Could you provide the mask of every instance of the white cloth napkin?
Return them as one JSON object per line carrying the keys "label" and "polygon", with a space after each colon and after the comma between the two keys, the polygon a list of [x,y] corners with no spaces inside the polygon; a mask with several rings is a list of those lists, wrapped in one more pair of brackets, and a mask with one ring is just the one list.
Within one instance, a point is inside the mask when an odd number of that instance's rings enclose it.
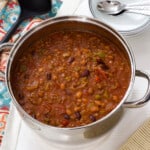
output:
{"label": "white cloth napkin", "polygon": [[63,4],[59,10],[56,16],[59,17],[57,16],[62,16],[63,15],[64,16],[69,15],[73,15],[83,0],[63,0]]}

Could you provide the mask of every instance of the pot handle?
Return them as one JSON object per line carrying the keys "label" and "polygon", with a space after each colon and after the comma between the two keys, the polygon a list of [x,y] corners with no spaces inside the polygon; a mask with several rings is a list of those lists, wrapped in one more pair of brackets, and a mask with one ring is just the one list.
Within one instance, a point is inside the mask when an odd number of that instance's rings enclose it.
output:
{"label": "pot handle", "polygon": [[150,99],[150,75],[149,74],[145,72],[140,70],[136,70],[135,75],[141,77],[145,78],[148,82],[148,85],[145,95],[143,96],[144,97],[136,101],[130,102],[124,102],[123,106],[129,108],[135,108],[140,107],[147,103]]}
{"label": "pot handle", "polygon": [[[12,43],[3,43],[5,44],[0,44],[0,55],[1,55],[2,52],[6,50],[6,47],[8,49],[7,52],[9,52],[11,48],[12,48],[14,44]],[[3,69],[1,70],[0,71],[0,80],[4,80],[5,78],[5,70]],[[0,57],[1,57],[2,56],[0,56]]]}

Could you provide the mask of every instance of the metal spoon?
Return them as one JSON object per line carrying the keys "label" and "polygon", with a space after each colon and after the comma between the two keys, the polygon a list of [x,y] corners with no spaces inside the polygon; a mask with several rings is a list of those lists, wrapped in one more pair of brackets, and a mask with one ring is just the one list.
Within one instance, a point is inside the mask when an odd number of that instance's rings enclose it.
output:
{"label": "metal spoon", "polygon": [[118,1],[108,0],[104,1],[102,1],[98,2],[97,7],[98,10],[110,15],[115,15],[120,14],[125,11],[136,13],[146,15],[150,15],[150,1],[148,4],[148,1],[145,1],[142,3],[143,2],[135,3],[128,5],[123,4]]}
{"label": "metal spoon", "polygon": [[0,44],[8,41],[19,25],[20,23],[26,19],[39,15],[46,13],[51,10],[52,3],[51,5],[51,0],[18,0],[19,4],[20,4],[21,10],[20,14],[17,20],[12,26],[8,32],[7,32],[5,36],[0,42]]}

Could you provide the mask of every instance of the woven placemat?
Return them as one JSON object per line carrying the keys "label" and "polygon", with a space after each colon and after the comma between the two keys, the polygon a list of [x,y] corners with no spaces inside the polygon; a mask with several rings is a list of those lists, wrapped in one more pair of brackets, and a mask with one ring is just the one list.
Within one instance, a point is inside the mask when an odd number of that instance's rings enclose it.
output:
{"label": "woven placemat", "polygon": [[121,146],[119,150],[150,150],[150,120],[146,120],[143,124],[143,125],[140,126],[131,136],[132,137],[129,137],[127,141]]}

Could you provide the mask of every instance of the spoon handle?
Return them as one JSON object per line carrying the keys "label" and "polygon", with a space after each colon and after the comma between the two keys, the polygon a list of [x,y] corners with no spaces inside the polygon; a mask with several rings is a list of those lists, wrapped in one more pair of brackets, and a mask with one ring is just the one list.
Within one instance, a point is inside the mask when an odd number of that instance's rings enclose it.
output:
{"label": "spoon handle", "polygon": [[137,5],[133,6],[132,4],[132,6],[128,5],[125,6],[125,9],[130,9],[143,10],[150,10],[150,4],[146,4],[148,5],[143,5],[137,6],[139,5],[135,6]]}
{"label": "spoon handle", "polygon": [[19,16],[17,20],[12,26],[3,38],[0,42],[0,44],[4,43],[9,41],[10,38],[16,30],[19,25],[23,20],[23,18]]}
{"label": "spoon handle", "polygon": [[148,16],[150,16],[150,8],[149,10],[147,9],[148,10],[136,9],[127,9],[128,12],[140,14]]}
{"label": "spoon handle", "polygon": [[150,7],[150,1],[148,0],[144,0],[137,2],[133,2],[129,4],[126,5],[128,6],[132,6],[130,7],[134,6],[132,7],[137,6],[145,6],[149,5]]}

